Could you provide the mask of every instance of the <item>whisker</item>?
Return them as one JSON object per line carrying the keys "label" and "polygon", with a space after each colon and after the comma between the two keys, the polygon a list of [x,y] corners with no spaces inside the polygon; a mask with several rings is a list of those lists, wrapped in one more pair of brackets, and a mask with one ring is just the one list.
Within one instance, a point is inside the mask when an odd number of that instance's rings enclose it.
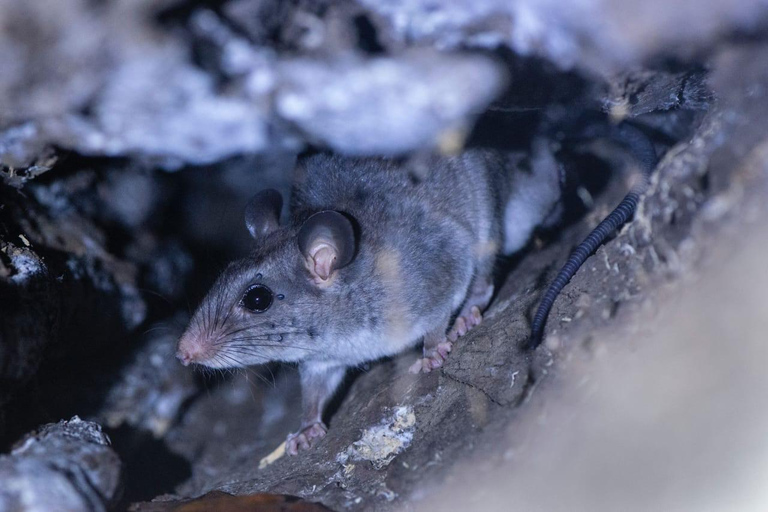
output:
{"label": "whisker", "polygon": [[252,329],[254,327],[249,325],[244,327],[239,328],[227,331],[221,334],[220,337],[225,337],[234,335],[239,333],[245,331]]}
{"label": "whisker", "polygon": [[209,326],[211,334],[216,330],[217,317],[216,306],[217,302],[214,302],[213,307],[208,307],[209,318],[210,318],[209,322]]}
{"label": "whisker", "polygon": [[232,307],[230,307],[227,313],[224,317],[221,323],[222,327],[225,326],[231,315],[234,310],[234,306]]}
{"label": "whisker", "polygon": [[[289,330],[262,332],[256,334],[240,337],[233,339],[238,341],[243,340],[259,339],[266,340],[274,336],[284,336],[304,332],[304,329],[291,329]],[[254,328],[252,327],[244,327],[231,332],[227,332],[216,336],[216,340],[212,345],[219,345],[227,342],[230,337],[242,332]]]}
{"label": "whisker", "polygon": [[169,298],[162,294],[154,290],[148,288],[140,287],[139,286],[138,290],[144,293],[146,293],[154,296],[159,298],[169,305],[173,305],[173,303]]}
{"label": "whisker", "polygon": [[239,344],[225,345],[224,350],[228,350],[231,348],[235,348],[246,351],[250,350],[254,351],[263,348],[291,348],[295,349],[304,350],[308,352],[320,352],[320,350],[314,348],[298,345],[284,344],[280,343],[279,345],[269,344]]}
{"label": "whisker", "polygon": [[[251,373],[265,384],[269,386],[274,388],[275,387],[274,382],[271,382],[263,376],[259,374],[259,373],[253,370],[252,369],[250,373]],[[253,391],[251,388],[250,392],[251,390],[252,397],[253,395]],[[254,396],[254,401],[256,401],[256,399]],[[247,375],[246,373],[246,377],[247,379]]]}
{"label": "whisker", "polygon": [[163,330],[166,331],[172,331],[173,327],[169,325],[161,324],[163,325],[157,325],[150,328],[149,328],[143,332],[143,336],[154,332]]}
{"label": "whisker", "polygon": [[270,337],[291,335],[304,332],[301,330],[296,331],[276,331],[240,336],[233,338],[229,339],[265,339]]}
{"label": "whisker", "polygon": [[271,369],[269,365],[266,365],[266,367],[270,374],[271,378],[271,383],[273,388],[276,388],[276,379],[274,374]]}
{"label": "whisker", "polygon": [[[243,337],[231,338],[221,337],[217,338],[215,342],[211,343],[212,346],[224,345],[235,342],[273,342],[282,344],[283,339],[288,335],[294,333],[276,333],[274,334]],[[275,337],[279,337],[279,339],[275,339]]]}
{"label": "whisker", "polygon": [[207,304],[201,304],[199,311],[201,314],[201,329],[203,332],[210,333],[209,324],[209,319],[210,317],[209,312],[209,308]]}
{"label": "whisker", "polygon": [[305,329],[285,329],[279,330],[263,331],[257,326],[249,326],[232,331],[228,331],[219,335],[218,338],[233,336],[241,332],[249,330],[258,330],[260,331],[252,336],[267,336],[272,335],[293,334],[305,332]]}
{"label": "whisker", "polygon": [[249,349],[248,347],[227,347],[227,351],[231,353],[243,355],[251,355],[255,356],[260,357],[259,351]]}
{"label": "whisker", "polygon": [[218,326],[218,324],[221,317],[221,310],[223,303],[223,294],[217,294],[214,306],[214,327],[213,325],[214,331]]}
{"label": "whisker", "polygon": [[253,328],[252,326],[245,326],[247,327],[243,327],[225,332],[221,334],[221,337],[225,337],[234,335],[244,331],[246,331]]}
{"label": "whisker", "polygon": [[[253,375],[262,380],[265,384],[269,385],[270,384],[264,377],[260,375],[256,372],[244,366],[241,366],[235,357],[229,354],[224,353],[220,353],[219,356],[223,359],[232,363],[236,367],[233,369],[242,371],[246,377],[246,380],[248,380],[248,372],[250,371]],[[256,400],[251,389],[249,389],[255,402]],[[232,372],[232,367],[228,369]]]}

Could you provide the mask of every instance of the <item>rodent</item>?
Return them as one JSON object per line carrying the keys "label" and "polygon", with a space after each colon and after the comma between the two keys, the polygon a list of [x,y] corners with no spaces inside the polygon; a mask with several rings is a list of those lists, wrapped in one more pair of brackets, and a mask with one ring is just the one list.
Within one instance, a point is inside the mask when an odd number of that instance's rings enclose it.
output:
{"label": "rodent", "polygon": [[257,194],[246,207],[246,224],[256,246],[251,255],[228,265],[204,299],[179,342],[177,356],[184,364],[195,363],[215,368],[234,367],[277,361],[298,363],[303,397],[302,423],[299,431],[288,436],[285,450],[292,455],[324,436],[323,409],[341,382],[348,368],[404,351],[423,340],[423,354],[410,369],[414,372],[428,372],[441,366],[456,339],[478,324],[494,292],[492,274],[497,255],[514,253],[526,245],[535,227],[557,218],[561,187],[561,171],[545,139],[534,139],[529,166],[520,166],[520,154],[482,149],[468,150],[457,156],[432,156],[421,162],[423,168],[416,178],[405,160],[378,158],[357,158],[321,153],[302,158],[297,166],[292,189],[289,223],[279,226],[282,197],[272,189]]}
{"label": "rodent", "polygon": [[[404,161],[381,158],[353,158],[319,152],[299,161],[294,179],[289,224],[279,226],[282,198],[276,190],[263,190],[248,203],[245,214],[246,225],[256,244],[252,255],[229,264],[200,305],[179,342],[177,356],[184,364],[195,363],[215,368],[233,367],[277,361],[298,363],[302,390],[302,423],[299,431],[288,436],[285,449],[290,455],[309,447],[328,432],[322,418],[324,408],[339,386],[348,368],[401,352],[423,340],[423,356],[412,365],[411,372],[428,372],[441,366],[457,338],[480,323],[494,290],[492,274],[497,255],[515,253],[526,245],[535,228],[554,224],[559,218],[563,175],[545,139],[534,139],[529,165],[521,165],[521,155],[490,150],[469,150],[456,157],[432,156],[425,162],[417,180]],[[609,139],[625,147],[643,168],[643,179],[573,253],[544,296],[533,322],[529,348],[540,342],[546,317],[558,293],[598,245],[631,216],[656,162],[654,145],[636,128],[624,124],[585,130],[582,136]]]}

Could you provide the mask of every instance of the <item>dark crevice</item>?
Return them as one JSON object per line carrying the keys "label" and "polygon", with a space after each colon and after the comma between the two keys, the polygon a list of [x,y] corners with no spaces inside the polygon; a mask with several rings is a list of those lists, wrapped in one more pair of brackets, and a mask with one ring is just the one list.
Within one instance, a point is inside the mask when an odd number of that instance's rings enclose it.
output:
{"label": "dark crevice", "polygon": [[137,501],[148,501],[156,496],[173,492],[176,486],[188,479],[191,475],[191,464],[187,459],[172,452],[162,440],[154,438],[150,432],[123,426],[117,429],[107,429],[106,431],[112,442],[112,446],[120,457],[124,465],[123,473],[125,477],[125,492],[122,502],[124,506]]}
{"label": "dark crevice", "polygon": [[357,32],[358,42],[358,47],[363,51],[369,54],[374,55],[385,53],[385,49],[380,43],[377,34],[376,28],[368,16],[362,14],[354,17],[353,22]]}

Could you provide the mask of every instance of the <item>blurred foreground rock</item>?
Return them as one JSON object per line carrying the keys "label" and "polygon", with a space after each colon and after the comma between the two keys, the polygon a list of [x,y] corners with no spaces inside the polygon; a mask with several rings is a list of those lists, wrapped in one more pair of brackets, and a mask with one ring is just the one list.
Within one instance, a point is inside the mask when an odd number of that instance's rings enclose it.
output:
{"label": "blurred foreground rock", "polygon": [[[155,438],[162,438],[175,422],[183,404],[198,392],[193,373],[179,364],[174,364],[175,360],[176,341],[180,335],[180,330],[167,325],[155,326],[155,333],[138,349],[134,352],[121,368],[120,373],[110,387],[104,402],[98,415],[108,427],[115,429],[125,424],[135,428],[150,432]],[[183,319],[175,324],[183,325]]]}
{"label": "blurred foreground rock", "polygon": [[120,497],[121,487],[121,465],[119,457],[110,447],[111,443],[98,424],[84,421],[76,416],[70,420],[44,426],[18,443],[9,455],[0,456],[0,510],[5,511],[45,512],[58,511],[98,512],[110,509]]}
{"label": "blurred foreground rock", "polygon": [[[81,0],[46,0],[38,2],[4,2],[0,8],[0,70],[0,164],[17,171],[40,165],[37,161],[54,145],[91,155],[139,157],[173,169],[185,163],[206,164],[239,154],[257,153],[278,147],[301,148],[307,141],[354,154],[394,154],[441,145],[448,130],[465,129],[498,94],[506,82],[504,68],[469,49],[488,53],[504,47],[518,55],[541,57],[565,70],[573,68],[607,80],[614,74],[633,70],[661,55],[669,59],[687,59],[707,51],[730,34],[755,32],[766,25],[766,4],[760,0],[667,3],[608,0],[553,2],[478,0],[458,2],[352,2],[284,5],[258,0],[225,1],[221,14],[200,8],[181,15],[174,2],[113,2],[97,5]],[[418,57],[407,53],[417,46]]]}
{"label": "blurred foreground rock", "polygon": [[506,46],[519,55],[542,57],[565,69],[574,67],[604,76],[631,69],[661,54],[676,58],[689,58],[735,32],[756,32],[764,28],[768,20],[765,0],[721,1],[717,0],[668,2],[661,0],[589,0],[565,2],[554,0],[465,0],[446,2],[435,2],[428,0],[400,0],[389,2],[359,0],[372,14],[383,39],[395,46],[422,44],[445,49],[469,46],[491,48]]}
{"label": "blurred foreground rock", "polygon": [[[105,4],[96,8],[78,0],[49,0],[35,3],[9,2],[0,7],[0,18],[9,29],[2,33],[0,67],[17,71],[0,78],[0,163],[11,168],[27,168],[52,144],[92,155],[141,157],[171,168],[187,163],[210,163],[239,154],[255,153],[282,146],[300,147],[303,137],[349,152],[401,153],[426,145],[436,145],[443,130],[468,123],[496,96],[504,83],[503,72],[486,58],[443,54],[425,48],[418,59],[398,55],[371,61],[347,48],[337,55],[299,59],[278,57],[272,50],[252,44],[228,28],[213,12],[201,11],[192,21],[193,33],[216,55],[210,71],[194,66],[189,50],[190,34],[183,38],[152,23],[151,14],[160,12],[143,3]],[[370,114],[359,111],[363,101]],[[383,124],[372,123],[372,118],[385,119]],[[359,134],[354,140],[346,140],[349,133]],[[55,61],[56,73],[46,73]]]}

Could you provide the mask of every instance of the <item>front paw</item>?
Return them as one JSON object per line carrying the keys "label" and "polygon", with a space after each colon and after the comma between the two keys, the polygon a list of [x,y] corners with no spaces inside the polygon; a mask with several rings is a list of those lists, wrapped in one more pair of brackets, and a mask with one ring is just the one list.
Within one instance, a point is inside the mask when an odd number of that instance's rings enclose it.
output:
{"label": "front paw", "polygon": [[452,343],[448,341],[444,341],[437,344],[435,348],[429,350],[425,349],[423,358],[419,358],[409,369],[409,373],[417,374],[422,372],[427,373],[442,366],[452,348]]}
{"label": "front paw", "polygon": [[315,444],[327,434],[327,428],[322,422],[317,422],[302,428],[299,432],[295,433],[289,434],[286,440],[285,450],[290,455],[297,455],[300,450],[307,450]]}

